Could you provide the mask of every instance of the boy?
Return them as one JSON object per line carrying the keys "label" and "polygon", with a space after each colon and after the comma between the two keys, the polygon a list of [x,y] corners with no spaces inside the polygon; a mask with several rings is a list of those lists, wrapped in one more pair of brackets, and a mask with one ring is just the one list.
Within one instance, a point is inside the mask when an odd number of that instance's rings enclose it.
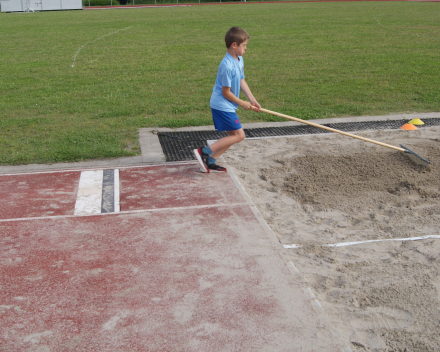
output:
{"label": "boy", "polygon": [[[227,169],[216,164],[216,160],[234,144],[241,142],[246,137],[236,112],[239,105],[246,110],[253,109],[259,112],[261,107],[252,94],[244,78],[244,66],[242,57],[245,53],[247,44],[249,39],[249,35],[245,30],[238,27],[231,27],[225,36],[225,41],[227,49],[227,53],[219,65],[217,76],[210,102],[211,109],[215,128],[219,131],[228,131],[229,135],[220,139],[210,146],[194,150],[194,153],[201,167],[201,172],[221,171],[225,172]],[[244,101],[239,98],[240,89],[250,101],[248,102]]]}

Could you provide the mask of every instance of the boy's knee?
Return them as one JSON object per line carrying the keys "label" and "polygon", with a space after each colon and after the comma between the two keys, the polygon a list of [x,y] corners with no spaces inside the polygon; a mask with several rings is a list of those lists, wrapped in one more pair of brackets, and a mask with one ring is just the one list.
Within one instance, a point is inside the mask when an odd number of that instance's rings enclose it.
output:
{"label": "boy's knee", "polygon": [[229,134],[229,136],[233,138],[233,141],[231,138],[232,143],[235,144],[240,142],[244,140],[245,138],[245,134],[243,129],[239,129],[241,130],[230,131]]}
{"label": "boy's knee", "polygon": [[245,134],[243,130],[240,130],[238,134],[237,133],[237,138],[238,142],[240,142],[244,140],[245,138]]}

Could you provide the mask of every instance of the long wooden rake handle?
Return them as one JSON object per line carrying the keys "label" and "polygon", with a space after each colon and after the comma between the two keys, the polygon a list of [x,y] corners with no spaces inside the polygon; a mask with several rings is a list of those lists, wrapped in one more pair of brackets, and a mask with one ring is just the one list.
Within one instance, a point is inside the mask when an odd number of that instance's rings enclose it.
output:
{"label": "long wooden rake handle", "polygon": [[276,116],[284,118],[305,124],[322,129],[333,132],[338,133],[343,135],[361,140],[396,150],[403,152],[405,152],[405,149],[384,143],[373,140],[355,135],[350,133],[345,132],[325,126],[305,120],[304,120],[287,115],[276,112],[262,108],[260,108],[260,111]]}

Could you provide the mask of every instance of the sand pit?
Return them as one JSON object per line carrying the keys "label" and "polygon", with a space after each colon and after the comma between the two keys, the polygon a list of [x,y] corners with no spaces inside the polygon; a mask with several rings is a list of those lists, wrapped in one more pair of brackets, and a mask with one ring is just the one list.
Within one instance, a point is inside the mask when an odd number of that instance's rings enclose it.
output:
{"label": "sand pit", "polygon": [[286,261],[292,261],[299,271],[302,284],[311,288],[323,307],[331,323],[340,333],[353,351],[440,351],[440,239],[376,242],[333,248],[324,245],[346,242],[406,238],[440,234],[440,127],[422,128],[415,131],[373,131],[357,133],[362,136],[398,146],[402,144],[424,156],[432,163],[429,169],[417,166],[403,153],[336,134],[331,134],[252,140],[247,140],[233,147],[224,156],[229,167],[235,174],[282,245],[298,244],[299,248],[281,250]]}

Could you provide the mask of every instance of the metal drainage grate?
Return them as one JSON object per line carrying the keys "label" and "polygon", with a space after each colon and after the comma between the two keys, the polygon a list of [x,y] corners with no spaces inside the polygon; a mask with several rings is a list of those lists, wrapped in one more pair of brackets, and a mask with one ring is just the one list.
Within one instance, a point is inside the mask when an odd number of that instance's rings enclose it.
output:
{"label": "metal drainage grate", "polygon": [[[208,131],[200,131],[178,132],[157,132],[159,139],[163,151],[166,157],[166,161],[180,161],[195,160],[192,150],[207,146],[207,140],[216,140],[228,135],[227,131],[221,132],[210,130]],[[247,139],[250,137],[245,131]]]}
{"label": "metal drainage grate", "polygon": [[[219,132],[211,130],[207,131],[169,132],[158,132],[160,144],[166,157],[166,161],[184,161],[195,160],[192,150],[198,148],[206,146],[206,140],[216,140],[229,134],[226,132]],[[307,125],[302,125],[298,126],[272,127],[261,128],[243,129],[247,138],[299,135],[330,133],[331,132]],[[326,126],[346,132],[352,132],[366,130],[377,130],[398,129],[408,120],[391,120],[387,121],[348,122],[344,123],[322,124]],[[440,125],[440,118],[427,118],[423,120],[426,127]]]}

